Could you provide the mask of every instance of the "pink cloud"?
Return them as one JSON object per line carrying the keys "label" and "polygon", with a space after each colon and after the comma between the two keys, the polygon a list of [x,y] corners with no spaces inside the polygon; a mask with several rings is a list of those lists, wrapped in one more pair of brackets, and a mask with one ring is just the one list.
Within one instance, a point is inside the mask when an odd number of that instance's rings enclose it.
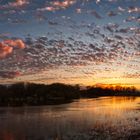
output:
{"label": "pink cloud", "polygon": [[15,2],[10,2],[7,4],[0,6],[0,9],[4,9],[11,8],[19,7],[29,4],[29,1],[27,0],[15,0]]}
{"label": "pink cloud", "polygon": [[13,40],[12,40],[8,39],[10,40],[5,40],[1,42],[0,43],[0,58],[4,58],[5,57],[13,52],[13,48],[15,48],[15,47],[20,49],[24,49],[25,48],[25,44],[21,39]]}
{"label": "pink cloud", "polygon": [[60,1],[56,1],[52,2],[52,6],[54,6],[58,8],[66,8],[75,3],[75,0],[65,0],[61,2]]}
{"label": "pink cloud", "polygon": [[72,5],[77,1],[75,0],[64,0],[62,1],[56,0],[52,2],[51,1],[49,5],[43,8],[39,8],[38,11],[54,11],[62,9],[65,9]]}
{"label": "pink cloud", "polygon": [[0,42],[0,58],[3,58],[9,54],[12,53],[13,49],[13,48],[7,45],[6,45],[2,42]]}
{"label": "pink cloud", "polygon": [[16,39],[18,40],[7,40],[3,41],[3,43],[13,47],[18,47],[16,48],[24,49],[25,48],[25,44],[24,43],[21,39]]}
{"label": "pink cloud", "polygon": [[22,74],[18,71],[0,71],[0,77],[5,78],[14,78],[20,76]]}

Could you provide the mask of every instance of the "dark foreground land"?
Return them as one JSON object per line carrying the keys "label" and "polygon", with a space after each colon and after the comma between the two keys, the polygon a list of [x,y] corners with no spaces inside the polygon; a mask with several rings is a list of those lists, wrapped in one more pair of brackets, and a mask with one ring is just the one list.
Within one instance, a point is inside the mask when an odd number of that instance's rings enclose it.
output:
{"label": "dark foreground land", "polygon": [[78,85],[74,86],[57,83],[49,85],[28,83],[16,83],[18,84],[9,85],[11,86],[0,85],[0,106],[16,106],[35,105],[49,105],[66,103],[70,102],[74,99],[85,98],[92,98],[104,96],[140,96],[140,92],[138,91],[133,87],[119,87],[121,86],[115,87],[104,88],[100,87],[88,87],[82,91]]}

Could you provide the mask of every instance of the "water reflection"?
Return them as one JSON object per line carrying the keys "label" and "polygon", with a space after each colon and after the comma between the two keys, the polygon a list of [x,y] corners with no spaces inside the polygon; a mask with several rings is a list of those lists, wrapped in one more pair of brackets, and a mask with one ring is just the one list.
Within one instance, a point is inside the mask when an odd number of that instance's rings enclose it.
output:
{"label": "water reflection", "polygon": [[0,108],[0,140],[58,140],[81,139],[79,140],[98,139],[126,139],[132,136],[129,134],[134,134],[133,139],[139,135],[140,129],[140,110],[139,112],[140,106],[140,97],[105,97],[107,98],[87,99],[82,99],[69,104],[58,105],[52,106],[30,107],[12,108]]}

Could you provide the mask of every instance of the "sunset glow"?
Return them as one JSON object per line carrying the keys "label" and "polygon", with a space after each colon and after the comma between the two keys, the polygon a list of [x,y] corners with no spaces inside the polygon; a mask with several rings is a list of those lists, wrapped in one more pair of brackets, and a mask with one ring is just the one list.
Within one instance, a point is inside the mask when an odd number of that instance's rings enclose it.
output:
{"label": "sunset glow", "polygon": [[122,1],[116,0],[43,0],[39,1],[37,0],[7,0],[3,1],[0,1],[0,73],[0,84],[9,84],[19,82],[29,82],[49,84],[59,82],[69,84],[78,84],[84,86],[100,85],[115,86],[134,86],[138,89],[140,89],[140,13],[140,4],[139,0],[124,0]]}

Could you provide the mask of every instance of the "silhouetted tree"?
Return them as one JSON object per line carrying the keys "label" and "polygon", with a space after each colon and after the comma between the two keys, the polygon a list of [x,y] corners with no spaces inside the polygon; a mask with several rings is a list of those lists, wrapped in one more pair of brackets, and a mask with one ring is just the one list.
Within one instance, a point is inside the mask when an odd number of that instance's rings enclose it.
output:
{"label": "silhouetted tree", "polygon": [[104,88],[100,87],[87,87],[86,89],[82,90],[81,91],[79,85],[71,86],[73,85],[67,85],[59,83],[55,83],[50,85],[39,84],[29,83],[15,83],[17,84],[7,85],[0,85],[0,106],[8,106],[30,105],[34,105],[53,104],[69,102],[74,99],[77,99],[81,97],[91,97],[110,96],[140,96],[140,92],[137,91],[135,87],[123,87],[119,86],[113,87],[108,87]]}

